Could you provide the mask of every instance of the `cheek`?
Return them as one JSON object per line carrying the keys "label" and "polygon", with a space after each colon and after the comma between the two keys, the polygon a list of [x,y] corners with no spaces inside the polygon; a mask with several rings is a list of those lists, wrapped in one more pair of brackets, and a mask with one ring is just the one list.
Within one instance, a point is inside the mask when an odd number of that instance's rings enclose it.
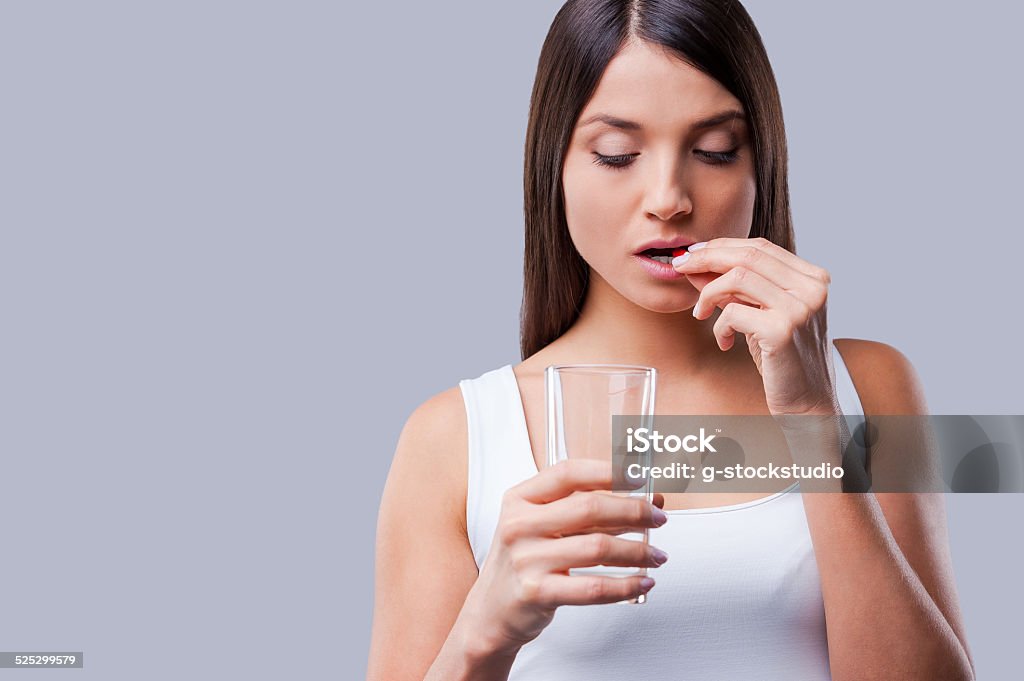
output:
{"label": "cheek", "polygon": [[707,187],[708,191],[706,196],[696,198],[695,205],[700,207],[704,215],[701,221],[705,224],[718,226],[714,233],[719,236],[732,236],[747,237],[751,228],[756,192],[756,183],[752,175],[751,176],[730,181]]}
{"label": "cheek", "polygon": [[606,244],[622,235],[622,227],[629,223],[623,216],[626,204],[621,194],[610,190],[607,182],[584,161],[575,160],[571,164],[567,162],[562,184],[565,203],[565,214],[571,239],[579,252],[589,262],[593,262],[592,257],[600,253],[602,244]]}

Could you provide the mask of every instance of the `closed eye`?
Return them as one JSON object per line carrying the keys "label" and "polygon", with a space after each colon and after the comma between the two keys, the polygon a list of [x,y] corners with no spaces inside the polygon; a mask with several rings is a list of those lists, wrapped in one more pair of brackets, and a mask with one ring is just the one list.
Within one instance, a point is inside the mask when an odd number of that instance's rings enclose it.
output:
{"label": "closed eye", "polygon": [[[628,167],[639,154],[638,153],[609,156],[593,152],[595,164],[618,170]],[[734,149],[726,152],[716,152],[697,150],[694,153],[704,158],[706,163],[710,165],[723,165],[733,163],[739,158],[738,147]]]}
{"label": "closed eye", "polygon": [[697,150],[696,153],[705,157],[711,165],[721,165],[735,162],[739,158],[738,147],[726,152],[714,152]]}
{"label": "closed eye", "polygon": [[640,154],[629,154],[610,156],[602,155],[594,151],[594,163],[598,165],[609,167],[616,169],[622,169],[631,164],[633,158]]}

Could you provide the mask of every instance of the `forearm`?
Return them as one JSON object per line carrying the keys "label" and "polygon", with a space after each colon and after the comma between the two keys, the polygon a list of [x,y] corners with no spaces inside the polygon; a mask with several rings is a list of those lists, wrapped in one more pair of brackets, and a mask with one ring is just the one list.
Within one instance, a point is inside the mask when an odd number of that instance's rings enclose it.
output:
{"label": "forearm", "polygon": [[[842,493],[839,480],[817,485],[818,491],[802,495],[820,576],[828,631],[830,665],[834,679],[973,679],[973,671],[966,651],[899,547],[874,493]],[[821,439],[802,434],[795,440],[802,457],[817,451],[814,461],[841,460],[836,442],[845,443],[843,435],[834,432]]]}
{"label": "forearm", "polygon": [[967,655],[955,634],[907,561],[889,530],[877,499],[870,493],[815,493],[804,495],[804,504],[821,579],[828,631],[830,661],[834,679],[973,679],[973,674]]}
{"label": "forearm", "polygon": [[511,668],[516,656],[516,652],[496,652],[467,627],[456,621],[437,657],[425,676],[423,681],[507,681]]}

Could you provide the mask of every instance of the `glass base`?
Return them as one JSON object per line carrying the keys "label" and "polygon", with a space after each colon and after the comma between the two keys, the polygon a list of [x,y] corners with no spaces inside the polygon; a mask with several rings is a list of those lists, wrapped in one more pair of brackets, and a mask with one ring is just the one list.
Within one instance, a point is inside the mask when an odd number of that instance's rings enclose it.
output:
{"label": "glass base", "polygon": [[[608,566],[601,565],[596,566],[571,568],[569,570],[570,575],[577,575],[596,576],[620,578],[639,576],[647,576],[647,568]],[[637,598],[613,602],[617,604],[642,604],[646,602],[647,598],[647,594],[640,594]]]}

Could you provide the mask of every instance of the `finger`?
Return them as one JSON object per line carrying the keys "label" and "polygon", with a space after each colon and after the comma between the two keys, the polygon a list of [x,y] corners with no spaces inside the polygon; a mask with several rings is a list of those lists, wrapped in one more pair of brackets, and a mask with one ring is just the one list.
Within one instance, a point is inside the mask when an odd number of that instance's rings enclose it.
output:
{"label": "finger", "polygon": [[730,349],[734,342],[736,333],[742,333],[760,340],[774,340],[784,335],[781,325],[779,316],[775,313],[743,305],[731,304],[726,306],[713,327],[713,332],[721,349],[726,350]]}
{"label": "finger", "polygon": [[818,281],[830,281],[830,276],[825,269],[810,263],[775,243],[761,237],[753,238],[739,238],[721,237],[707,241],[708,246],[691,253],[691,260],[701,252],[706,251],[710,247],[715,249],[726,248],[754,248],[768,255],[772,256],[786,266]]}
{"label": "finger", "polygon": [[547,575],[542,583],[538,600],[550,607],[562,605],[581,605],[611,603],[637,598],[651,589],[655,583],[653,578],[645,576],[611,577],[572,575]]}
{"label": "finger", "polygon": [[618,534],[624,531],[634,531],[661,526],[667,518],[664,512],[642,498],[619,496],[593,491],[570,495],[547,504],[536,512],[536,532],[542,536],[564,536],[597,530]]}
{"label": "finger", "polygon": [[578,490],[611,490],[613,483],[613,467],[610,459],[605,460],[579,458],[563,460],[542,470],[537,474],[511,488],[525,500],[535,503],[547,503],[565,497]]}
{"label": "finger", "polygon": [[815,285],[820,285],[819,281],[784,262],[772,254],[751,245],[729,247],[703,248],[695,251],[683,262],[674,266],[676,270],[683,273],[708,272],[726,273],[730,270],[739,267],[755,271],[782,289],[809,289]]}
{"label": "finger", "polygon": [[738,266],[709,284],[701,292],[693,309],[693,316],[698,319],[703,319],[705,314],[713,311],[715,307],[724,307],[731,302],[759,306],[763,309],[789,309],[796,300],[793,296],[778,287],[775,283],[764,278],[758,272]]}
{"label": "finger", "polygon": [[652,503],[660,509],[664,508],[665,499],[663,493],[654,493]]}
{"label": "finger", "polygon": [[684,271],[683,273],[686,277],[688,281],[698,292],[703,290],[706,286],[723,275],[716,272],[712,273],[696,272]]}
{"label": "finger", "polygon": [[557,571],[565,571],[571,568],[599,566],[626,567],[658,567],[667,560],[667,554],[644,542],[616,537],[602,533],[583,534],[535,543],[526,559],[533,565],[546,572]]}

